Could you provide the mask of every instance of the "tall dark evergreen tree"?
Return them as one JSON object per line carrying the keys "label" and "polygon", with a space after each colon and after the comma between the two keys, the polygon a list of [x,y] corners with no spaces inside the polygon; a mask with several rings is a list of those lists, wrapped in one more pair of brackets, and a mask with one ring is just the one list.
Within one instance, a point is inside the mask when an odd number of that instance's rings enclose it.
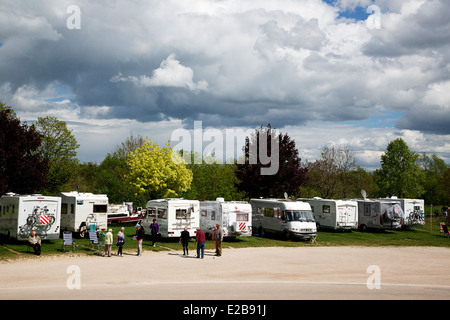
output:
{"label": "tall dark evergreen tree", "polygon": [[[269,124],[266,128],[261,127],[253,133],[251,137],[246,137],[246,143],[244,147],[244,163],[237,164],[236,175],[238,179],[238,188],[249,197],[283,197],[285,192],[290,195],[300,196],[300,186],[305,183],[307,169],[302,167],[300,158],[294,141],[286,134],[277,133]],[[274,169],[278,169],[275,173]]]}

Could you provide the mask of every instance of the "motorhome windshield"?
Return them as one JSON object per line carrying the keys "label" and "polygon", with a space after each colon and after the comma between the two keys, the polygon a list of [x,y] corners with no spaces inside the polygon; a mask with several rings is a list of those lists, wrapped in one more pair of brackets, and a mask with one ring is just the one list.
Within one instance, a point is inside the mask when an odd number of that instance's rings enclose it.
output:
{"label": "motorhome windshield", "polygon": [[315,222],[312,211],[285,211],[286,220],[289,221],[308,221]]}

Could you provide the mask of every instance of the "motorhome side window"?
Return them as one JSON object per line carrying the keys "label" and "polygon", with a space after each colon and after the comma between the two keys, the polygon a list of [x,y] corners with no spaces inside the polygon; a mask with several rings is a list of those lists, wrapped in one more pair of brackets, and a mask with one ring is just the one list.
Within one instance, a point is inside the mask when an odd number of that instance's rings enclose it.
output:
{"label": "motorhome side window", "polygon": [[61,207],[61,214],[67,214],[68,212],[67,213],[68,209],[68,204],[62,204]]}
{"label": "motorhome side window", "polygon": [[150,208],[152,207],[148,208],[147,209],[147,216],[150,217],[156,217],[156,208]]}
{"label": "motorhome side window", "polygon": [[236,214],[236,221],[248,221],[248,214],[244,214],[240,213],[241,214]]}
{"label": "motorhome side window", "polygon": [[186,213],[187,213],[186,209],[176,209],[176,218],[179,219],[186,219],[187,215]]}
{"label": "motorhome side window", "polygon": [[371,214],[371,208],[370,204],[364,204],[364,215],[366,216],[370,216]]}
{"label": "motorhome side window", "polygon": [[163,208],[158,208],[157,210],[158,218],[162,218],[163,219],[167,218],[167,209]]}
{"label": "motorhome side window", "polygon": [[274,211],[274,217],[280,219],[284,219],[284,212],[279,208],[275,208]]}
{"label": "motorhome side window", "polygon": [[215,211],[211,211],[211,220],[215,220]]}
{"label": "motorhome side window", "polygon": [[106,213],[107,211],[107,206],[106,204],[96,205],[94,203],[93,208],[93,212],[98,213]]}
{"label": "motorhome side window", "polygon": [[71,209],[70,213],[74,214],[75,210],[75,205],[73,204],[71,204]]}
{"label": "motorhome side window", "polygon": [[330,205],[323,205],[322,208],[322,213],[330,213]]}
{"label": "motorhome side window", "polygon": [[201,216],[204,217],[208,216],[207,215],[207,211],[206,210],[202,210],[201,212]]}
{"label": "motorhome side window", "polygon": [[257,207],[256,212],[257,215],[263,215],[264,211],[264,208],[261,207]]}
{"label": "motorhome side window", "polygon": [[274,209],[270,208],[265,208],[264,211],[264,216],[269,217],[273,217],[274,215]]}

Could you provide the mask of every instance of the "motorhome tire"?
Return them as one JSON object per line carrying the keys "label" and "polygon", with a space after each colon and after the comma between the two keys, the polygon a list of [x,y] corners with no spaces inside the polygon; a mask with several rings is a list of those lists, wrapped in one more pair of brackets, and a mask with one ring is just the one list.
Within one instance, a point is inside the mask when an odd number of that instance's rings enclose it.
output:
{"label": "motorhome tire", "polygon": [[367,226],[365,224],[361,224],[359,227],[359,230],[363,232],[367,230]]}
{"label": "motorhome tire", "polygon": [[319,231],[320,229],[320,224],[318,223],[316,223],[316,230]]}

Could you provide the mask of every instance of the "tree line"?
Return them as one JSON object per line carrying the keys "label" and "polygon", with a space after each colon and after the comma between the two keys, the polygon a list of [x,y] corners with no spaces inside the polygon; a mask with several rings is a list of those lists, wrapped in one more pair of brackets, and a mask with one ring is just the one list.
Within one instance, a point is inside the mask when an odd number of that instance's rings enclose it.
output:
{"label": "tree line", "polygon": [[[202,200],[210,200],[220,197],[230,200],[247,200],[252,197],[289,197],[293,199],[298,197],[345,198],[361,198],[361,190],[365,190],[369,198],[392,196],[424,199],[427,204],[446,205],[450,204],[450,166],[436,155],[419,154],[411,150],[404,140],[399,138],[390,142],[380,160],[380,168],[374,171],[368,171],[358,165],[354,153],[347,147],[322,147],[320,159],[311,162],[302,161],[294,140],[287,134],[278,133],[268,125],[257,129],[247,138],[243,151],[243,161],[222,161],[213,156],[209,158],[191,152],[187,155],[193,160],[186,164],[186,151],[175,151],[168,142],[163,147],[145,137],[130,135],[107,154],[101,163],[87,162],[81,163],[77,158],[78,143],[66,124],[55,117],[40,117],[32,124],[22,123],[12,108],[0,103],[0,195],[10,192],[26,194],[38,193],[52,195],[62,191],[77,191],[107,194],[110,203],[134,202],[136,206],[143,206],[150,199],[166,197],[179,197]],[[278,170],[276,174],[261,175],[261,168],[271,166],[260,159],[258,139],[267,139],[267,152],[278,151]],[[256,150],[257,161],[251,161],[251,152]]]}

